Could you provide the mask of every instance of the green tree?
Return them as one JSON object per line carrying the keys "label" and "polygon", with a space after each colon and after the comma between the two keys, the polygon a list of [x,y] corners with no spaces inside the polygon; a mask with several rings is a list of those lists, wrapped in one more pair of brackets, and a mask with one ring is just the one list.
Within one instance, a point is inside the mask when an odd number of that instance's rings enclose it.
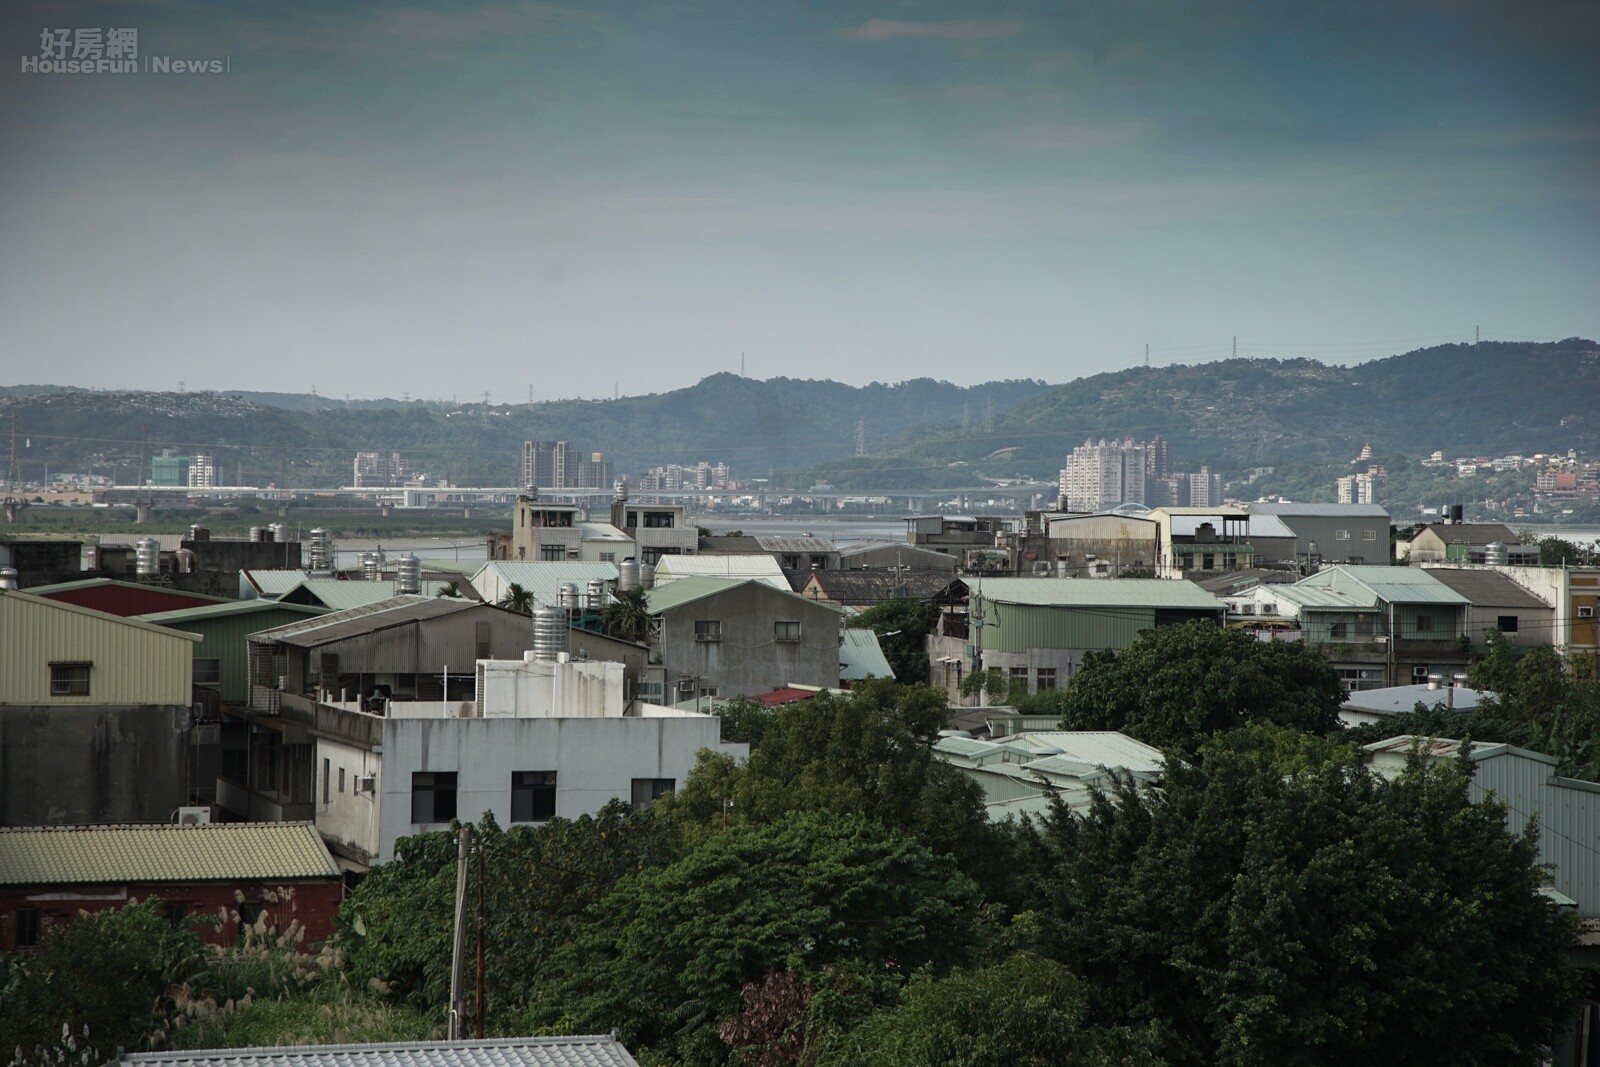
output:
{"label": "green tree", "polygon": [[496,603],[499,607],[531,616],[535,603],[534,593],[514,582],[508,585],[502,595]]}
{"label": "green tree", "polygon": [[1160,1032],[1155,1023],[1140,1030],[1102,1027],[1092,1020],[1085,984],[1061,964],[1025,951],[982,969],[956,971],[941,979],[921,973],[909,984],[899,1005],[876,1012],[823,1056],[824,1062],[844,1067],[1049,1067],[1133,1065],[1159,1067]]}
{"label": "green tree", "polygon": [[603,632],[609,636],[633,642],[643,642],[646,636],[649,619],[647,592],[641,588],[618,591],[614,600],[602,609],[600,619]]}
{"label": "green tree", "polygon": [[1540,552],[1540,565],[1545,566],[1580,566],[1589,562],[1587,552],[1574,542],[1555,536],[1549,536],[1537,541]]}
{"label": "green tree", "polygon": [[1491,694],[1480,709],[1481,716],[1524,724],[1530,733],[1524,744],[1558,758],[1561,773],[1590,780],[1600,777],[1600,686],[1591,657],[1579,657],[1576,664],[1547,645],[1519,651],[1499,630],[1486,630],[1487,651],[1469,671],[1469,686]]}
{"label": "green tree", "polygon": [[1338,726],[1338,709],[1347,694],[1343,683],[1322,652],[1298,642],[1262,642],[1241,631],[1224,629],[1200,621],[1144,631],[1133,645],[1122,651],[1089,652],[1061,700],[1063,730],[1119,730],[1147,743],[1182,753],[1192,753],[1210,735],[1251,722],[1268,722],[1322,734]]}
{"label": "green tree", "polygon": [[912,839],[863,817],[806,812],[789,814],[771,825],[737,828],[717,836],[670,867],[624,878],[590,913],[582,936],[558,952],[550,967],[555,979],[544,992],[548,1020],[565,1019],[582,1031],[620,1029],[626,1042],[685,1064],[716,1064],[729,1056],[718,1025],[742,1014],[741,989],[777,971],[791,971],[805,983],[856,960],[899,980],[924,966],[938,974],[968,959],[973,942],[977,889],[948,858],[937,857]]}
{"label": "green tree", "polygon": [[157,898],[78,916],[72,921],[51,926],[44,933],[36,956],[10,956],[0,996],[0,1047],[8,1057],[18,1051],[21,1063],[101,1063],[114,1058],[119,1050],[147,1048],[150,1035],[166,1021],[168,992],[204,968],[204,946],[192,929],[169,923]]}
{"label": "green tree", "polygon": [[929,678],[929,663],[925,648],[925,639],[938,619],[937,609],[927,601],[908,599],[892,599],[872,606],[846,622],[850,628],[870,629],[877,634],[886,658],[898,681],[905,683],[923,683]]}
{"label": "green tree", "polygon": [[1172,1036],[1161,1051],[1172,1062],[1235,1065],[1399,1062],[1425,1065],[1500,1064],[1533,1061],[1566,1020],[1576,976],[1567,959],[1574,923],[1540,895],[1536,829],[1516,838],[1507,833],[1504,806],[1468,799],[1469,767],[1455,762],[1426,765],[1418,758],[1392,783],[1371,774],[1351,748],[1291,730],[1258,725],[1212,739],[1196,764],[1170,763],[1161,788],[1143,793],[1123,779],[1081,818],[1058,808],[1042,834],[1058,861],[1042,889],[1053,901],[1057,958],[1070,960],[1089,986],[1099,1019],[1167,1022]]}

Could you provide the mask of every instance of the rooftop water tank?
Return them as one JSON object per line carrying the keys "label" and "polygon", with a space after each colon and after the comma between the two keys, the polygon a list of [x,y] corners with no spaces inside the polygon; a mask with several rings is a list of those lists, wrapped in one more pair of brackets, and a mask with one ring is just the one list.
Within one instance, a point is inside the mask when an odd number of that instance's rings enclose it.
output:
{"label": "rooftop water tank", "polygon": [[268,527],[271,540],[278,543],[286,543],[289,539],[288,527],[286,523],[280,522],[270,523]]}
{"label": "rooftop water tank", "polygon": [[332,570],[334,558],[334,549],[330,531],[325,528],[318,527],[311,529],[310,534],[309,569],[314,572],[327,572]]}
{"label": "rooftop water tank", "polygon": [[0,568],[0,589],[19,589],[18,571],[14,568],[8,567]]}
{"label": "rooftop water tank", "polygon": [[421,560],[413,554],[408,553],[399,559],[397,566],[395,590],[397,594],[421,594]]}
{"label": "rooftop water tank", "polygon": [[1491,542],[1485,546],[1485,563],[1489,565],[1507,565],[1509,558],[1509,550],[1506,544],[1499,542]]}
{"label": "rooftop water tank", "polygon": [[193,542],[210,541],[210,532],[208,528],[202,525],[196,524],[189,527],[189,540]]}
{"label": "rooftop water tank", "polygon": [[637,560],[629,559],[623,561],[619,566],[619,578],[617,587],[619,592],[629,591],[640,587],[641,566]]}
{"label": "rooftop water tank", "polygon": [[641,564],[640,569],[640,588],[646,590],[650,590],[654,588],[655,584],[655,566],[650,564]]}
{"label": "rooftop water tank", "polygon": [[532,618],[534,660],[541,662],[557,662],[568,650],[568,640],[569,626],[567,614],[562,608],[541,605],[534,610]]}
{"label": "rooftop water tank", "polygon": [[141,538],[136,543],[135,571],[138,576],[143,577],[160,576],[160,542],[152,538]]}
{"label": "rooftop water tank", "polygon": [[585,607],[586,612],[595,613],[601,611],[605,606],[607,597],[605,580],[599,579],[590,579],[586,584]]}
{"label": "rooftop water tank", "polygon": [[267,533],[266,528],[259,526],[253,526],[249,528],[248,535],[249,541],[257,543],[265,541]]}
{"label": "rooftop water tank", "polygon": [[186,548],[179,548],[175,554],[175,568],[179,574],[193,574],[196,567],[196,554],[193,550]]}
{"label": "rooftop water tank", "polygon": [[381,576],[383,557],[379,552],[365,552],[360,555],[360,563],[364,580],[373,581],[379,580]]}
{"label": "rooftop water tank", "polygon": [[580,593],[577,583],[573,582],[566,582],[561,585],[559,591],[559,607],[564,610],[570,612],[581,610]]}

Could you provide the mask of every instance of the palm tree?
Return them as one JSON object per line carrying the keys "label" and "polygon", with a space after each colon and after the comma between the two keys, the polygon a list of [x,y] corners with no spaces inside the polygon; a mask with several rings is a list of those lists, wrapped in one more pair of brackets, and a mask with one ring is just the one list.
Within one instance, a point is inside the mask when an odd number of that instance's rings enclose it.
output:
{"label": "palm tree", "polygon": [[616,600],[601,611],[601,625],[604,633],[615,638],[637,642],[644,641],[649,618],[648,604],[645,590],[636,588],[616,593]]}
{"label": "palm tree", "polygon": [[456,581],[451,581],[436,591],[436,597],[461,597],[462,595]]}
{"label": "palm tree", "polygon": [[497,606],[531,616],[535,601],[533,593],[517,583],[511,583],[497,602]]}

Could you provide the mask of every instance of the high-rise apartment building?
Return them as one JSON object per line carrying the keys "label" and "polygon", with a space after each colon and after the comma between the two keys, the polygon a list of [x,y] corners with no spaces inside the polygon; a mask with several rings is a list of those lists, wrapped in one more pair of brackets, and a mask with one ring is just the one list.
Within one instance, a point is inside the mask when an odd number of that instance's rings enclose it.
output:
{"label": "high-rise apartment building", "polygon": [[610,469],[601,452],[582,453],[569,441],[526,441],[523,447],[521,470],[521,483],[524,488],[531,487],[547,489],[606,489],[611,487]]}
{"label": "high-rise apartment building", "polygon": [[358,488],[370,487],[381,488],[401,485],[409,476],[409,467],[399,452],[360,451],[356,453],[353,474],[354,478],[353,485]]}
{"label": "high-rise apartment building", "polygon": [[1102,439],[1098,442],[1087,441],[1072,452],[1060,474],[1059,488],[1067,510],[1089,512],[1100,511],[1128,502],[1144,503],[1146,494],[1147,445],[1128,439],[1117,443]]}
{"label": "high-rise apartment building", "polygon": [[1336,481],[1339,504],[1370,504],[1375,502],[1374,475],[1368,472],[1339,477]]}
{"label": "high-rise apartment building", "polygon": [[188,473],[188,487],[193,488],[214,488],[217,484],[217,467],[214,454],[197,454],[190,458]]}
{"label": "high-rise apartment building", "polygon": [[1207,466],[1202,466],[1199,471],[1188,476],[1189,498],[1188,505],[1199,507],[1214,507],[1223,503],[1221,476],[1212,474]]}

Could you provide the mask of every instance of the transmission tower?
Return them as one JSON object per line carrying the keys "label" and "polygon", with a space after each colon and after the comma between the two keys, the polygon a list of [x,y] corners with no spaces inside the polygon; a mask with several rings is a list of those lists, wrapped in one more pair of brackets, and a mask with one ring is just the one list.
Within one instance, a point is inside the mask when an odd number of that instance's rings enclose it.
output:
{"label": "transmission tower", "polygon": [[992,396],[986,399],[986,407],[984,425],[984,434],[992,434],[993,430],[993,407]]}
{"label": "transmission tower", "polygon": [[970,430],[970,400],[963,400],[962,429],[964,433]]}
{"label": "transmission tower", "polygon": [[20,506],[22,499],[17,488],[20,481],[20,457],[18,449],[18,415],[14,411],[11,418],[11,440],[10,461],[6,483],[7,491],[5,502],[6,517],[8,521],[15,521],[15,510]]}
{"label": "transmission tower", "polygon": [[855,433],[855,454],[858,458],[866,455],[865,438],[865,421],[862,417],[858,422]]}
{"label": "transmission tower", "polygon": [[482,403],[481,416],[483,425],[487,427],[489,420],[489,404],[490,394],[487,390],[482,393]]}

